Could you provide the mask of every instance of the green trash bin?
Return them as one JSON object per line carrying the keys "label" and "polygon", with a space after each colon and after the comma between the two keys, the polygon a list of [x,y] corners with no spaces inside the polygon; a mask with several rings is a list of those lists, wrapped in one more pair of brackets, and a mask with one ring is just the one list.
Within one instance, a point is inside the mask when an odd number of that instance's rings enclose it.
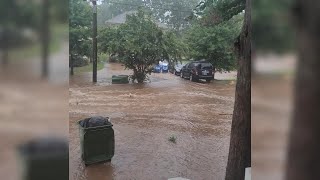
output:
{"label": "green trash bin", "polygon": [[128,84],[129,82],[129,76],[127,75],[113,75],[112,78],[112,84]]}
{"label": "green trash bin", "polygon": [[69,180],[69,152],[68,143],[65,139],[47,138],[42,138],[40,139],[35,139],[21,145],[17,148],[19,164],[20,165],[19,174],[22,180],[58,180]]}
{"label": "green trash bin", "polygon": [[87,121],[94,118],[98,118],[103,119],[103,117],[93,117],[93,118],[89,118],[82,120],[78,122],[80,131],[80,135],[81,155],[83,161],[84,161],[85,165],[90,165],[90,164],[107,162],[111,161],[111,160],[114,155],[115,144],[114,135],[114,131],[112,127],[113,126],[110,121],[108,117],[106,123],[101,124],[97,126],[91,127],[86,127],[82,122]]}

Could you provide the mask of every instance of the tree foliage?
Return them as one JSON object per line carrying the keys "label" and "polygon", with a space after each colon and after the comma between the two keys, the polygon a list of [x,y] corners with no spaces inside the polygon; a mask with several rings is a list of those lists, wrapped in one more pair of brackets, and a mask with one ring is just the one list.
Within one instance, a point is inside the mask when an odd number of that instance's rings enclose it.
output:
{"label": "tree foliage", "polygon": [[168,24],[169,27],[176,31],[180,31],[190,26],[190,22],[185,19],[192,14],[192,11],[197,4],[199,0],[181,0],[177,1],[167,0],[152,0],[151,7],[151,9],[157,19],[164,23]]}
{"label": "tree foliage", "polygon": [[147,74],[151,72],[153,65],[164,59],[171,61],[177,61],[181,56],[184,51],[182,44],[173,32],[165,32],[154,23],[150,14],[141,9],[139,9],[137,13],[132,15],[128,15],[125,23],[115,28],[108,28],[100,30],[99,37],[98,36],[100,50],[113,54],[118,54],[120,61],[124,64],[126,68],[133,70],[133,79],[141,83],[146,79]]}
{"label": "tree foliage", "polygon": [[218,24],[222,22],[230,20],[234,16],[244,11],[245,7],[245,0],[203,0],[198,4],[194,10],[194,15],[190,18],[194,18],[201,19],[202,25],[210,26]]}
{"label": "tree foliage", "polygon": [[15,0],[4,0],[0,2],[0,23],[1,21],[0,30],[0,45],[1,49],[4,48],[8,48],[19,47],[26,44],[28,40],[23,34],[21,30],[27,28],[35,30],[39,27],[39,15],[34,11],[41,6],[34,2],[19,2]]}
{"label": "tree foliage", "polygon": [[238,8],[244,8],[241,4],[237,4],[234,8],[226,9],[235,3],[227,0],[223,1],[216,1],[218,0],[210,1],[209,0],[200,3],[197,7],[195,11],[195,15],[196,15],[193,19],[193,25],[191,29],[185,34],[185,39],[189,49],[189,58],[196,59],[205,59],[212,63],[216,71],[229,71],[235,69],[236,66],[234,46],[235,39],[239,36],[243,22],[243,9],[241,10]]}
{"label": "tree foliage", "polygon": [[59,23],[66,23],[68,21],[69,9],[68,4],[69,6],[69,2],[64,0],[51,0],[50,5],[51,3],[51,13],[54,21],[55,21]]}
{"label": "tree foliage", "polygon": [[252,27],[253,39],[253,43],[256,49],[260,51],[272,51],[282,53],[293,49],[294,39],[294,31],[292,28],[290,13],[290,7],[292,7],[292,0],[281,0],[283,1],[271,0],[267,1],[263,0],[256,0],[252,2],[253,9],[252,10],[252,21],[253,25]]}
{"label": "tree foliage", "polygon": [[137,10],[142,7],[152,13],[153,18],[154,18],[160,22],[166,24],[172,30],[176,31],[180,31],[186,28],[190,25],[190,22],[185,19],[192,14],[192,11],[197,4],[199,0],[181,0],[177,1],[167,0],[119,0],[104,0],[102,4],[99,6],[98,19],[100,25],[109,19],[113,17],[123,13],[127,11]]}
{"label": "tree foliage", "polygon": [[92,33],[91,29],[91,25],[92,13],[90,5],[86,2],[79,0],[70,0],[69,11],[69,54],[73,59],[71,60],[77,61],[79,56],[84,56],[91,57],[91,49],[92,47],[91,38],[90,38]]}

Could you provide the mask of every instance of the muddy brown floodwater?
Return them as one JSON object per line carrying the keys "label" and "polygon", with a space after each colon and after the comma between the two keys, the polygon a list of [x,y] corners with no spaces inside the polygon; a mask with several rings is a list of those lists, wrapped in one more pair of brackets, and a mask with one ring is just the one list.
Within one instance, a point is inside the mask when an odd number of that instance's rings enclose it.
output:
{"label": "muddy brown floodwater", "polygon": [[[225,74],[216,74],[217,78],[230,80],[218,80],[209,84],[192,82],[170,74],[151,74],[149,83],[141,84],[111,85],[111,75],[129,74],[132,72],[123,70],[123,66],[116,64],[107,64],[104,69],[98,72],[98,83],[94,85],[90,83],[91,73],[84,73],[70,78],[69,122],[70,154],[70,179],[77,180],[140,179],[149,180],[166,179],[174,177],[183,177],[194,180],[209,179],[222,180],[224,178],[228,152],[230,129],[233,110],[235,87],[235,81],[229,79],[235,79],[236,72]],[[115,155],[110,163],[94,165],[85,167],[80,158],[79,134],[76,122],[81,119],[93,115],[109,116],[114,126],[115,134]],[[176,144],[167,140],[172,136],[177,137]]]}

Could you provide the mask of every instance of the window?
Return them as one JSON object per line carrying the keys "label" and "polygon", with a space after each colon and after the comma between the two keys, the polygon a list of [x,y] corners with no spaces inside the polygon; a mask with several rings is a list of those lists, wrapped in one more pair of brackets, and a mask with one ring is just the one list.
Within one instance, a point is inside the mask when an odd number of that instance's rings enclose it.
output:
{"label": "window", "polygon": [[208,70],[213,69],[212,65],[209,63],[201,63],[201,69],[205,69]]}
{"label": "window", "polygon": [[189,68],[193,68],[194,67],[194,63],[190,63],[188,67]]}

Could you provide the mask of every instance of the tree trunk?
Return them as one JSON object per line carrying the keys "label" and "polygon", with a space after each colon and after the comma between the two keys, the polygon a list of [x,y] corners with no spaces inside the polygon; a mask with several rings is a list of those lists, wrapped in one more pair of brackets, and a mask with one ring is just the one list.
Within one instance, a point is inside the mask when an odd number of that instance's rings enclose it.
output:
{"label": "tree trunk", "polygon": [[69,60],[70,66],[69,64],[70,68],[70,75],[74,75],[74,62],[72,54],[70,57],[70,62]]}
{"label": "tree trunk", "polygon": [[319,141],[320,137],[320,115],[319,111],[320,105],[320,86],[319,82],[320,76],[320,70],[319,72],[320,63],[319,59],[320,55],[320,45],[319,41],[320,23],[320,13],[319,9],[320,5],[320,1],[306,0],[296,0],[294,12],[297,28],[297,41],[299,56],[299,61],[297,64],[297,70],[295,82],[295,94],[293,116],[293,120],[291,126],[291,131],[289,137],[288,162],[287,160],[286,178],[287,180],[316,179],[320,179],[320,154],[320,145]]}
{"label": "tree trunk", "polygon": [[45,0],[43,1],[42,12],[42,30],[41,28],[42,38],[41,36],[42,42],[42,78],[47,78],[49,74],[48,66],[49,46],[49,0]]}
{"label": "tree trunk", "polygon": [[251,0],[246,0],[246,8],[244,24],[242,31],[239,38],[238,55],[238,68],[236,89],[235,98],[234,110],[233,114],[231,132],[229,152],[227,167],[226,172],[226,180],[243,180],[245,175],[245,167],[251,167]]}

